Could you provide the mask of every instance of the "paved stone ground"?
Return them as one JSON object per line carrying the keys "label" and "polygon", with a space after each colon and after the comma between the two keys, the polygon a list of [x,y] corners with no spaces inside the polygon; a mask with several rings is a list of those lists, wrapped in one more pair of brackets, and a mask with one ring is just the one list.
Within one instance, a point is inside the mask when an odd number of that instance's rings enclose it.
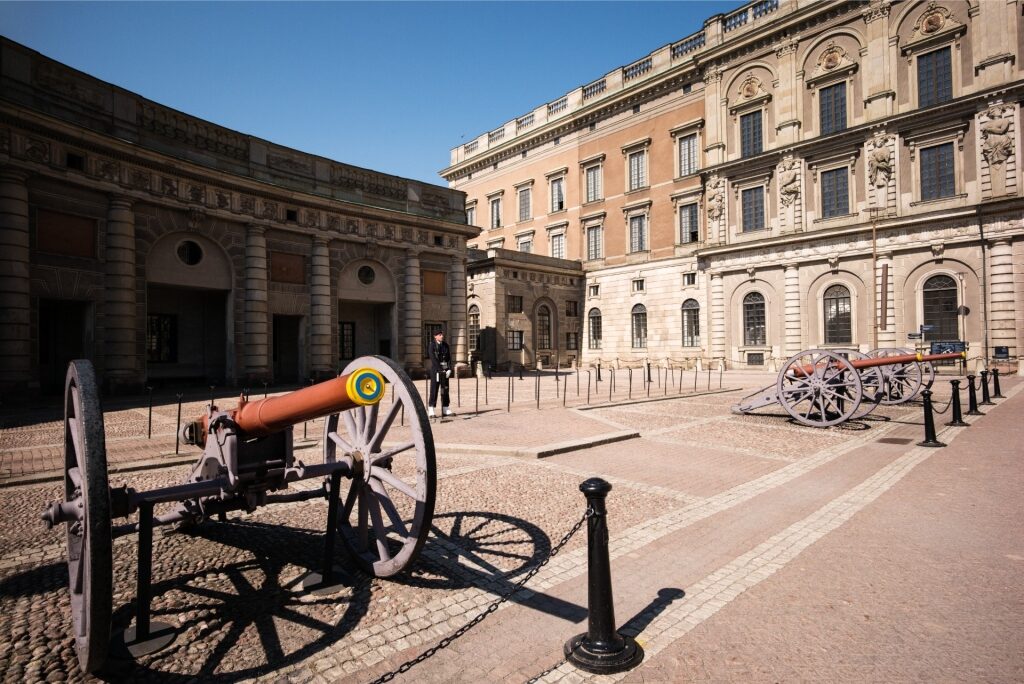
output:
{"label": "paved stone ground", "polygon": [[[623,632],[635,635],[648,654],[638,669],[611,677],[586,676],[562,662],[561,643],[586,629],[586,541],[581,531],[495,614],[396,682],[585,681],[1024,681],[1024,540],[1021,504],[1024,382],[1004,378],[1005,398],[966,428],[943,428],[949,414],[937,418],[945,450],[914,446],[923,437],[920,406],[882,407],[866,421],[820,431],[792,424],[777,408],[755,416],[734,416],[728,409],[744,392],[671,397],[672,383],[657,401],[631,402],[620,384],[610,405],[562,409],[552,382],[542,386],[542,413],[531,407],[532,391],[520,392],[510,414],[490,394],[503,380],[490,380],[487,407],[432,424],[438,445],[438,497],[433,532],[414,571],[394,580],[374,580],[359,573],[340,550],[337,563],[350,574],[350,586],[330,597],[309,597],[287,590],[309,568],[319,568],[326,508],[322,501],[271,506],[187,533],[157,530],[154,552],[154,617],[180,625],[174,647],[132,663],[114,661],[106,678],[118,681],[372,681],[456,631],[524,577],[581,517],[585,505],[577,485],[596,474],[614,484],[608,503],[616,614]],[[0,493],[0,611],[0,668],[4,681],[79,681],[71,638],[62,532],[44,530],[36,517],[44,504],[62,494],[57,481],[15,486],[13,469]],[[52,449],[61,460],[53,419],[36,426],[27,412],[7,420],[1,434],[4,464],[22,449]],[[167,462],[164,451],[131,434],[146,410],[123,405],[106,416],[111,452],[149,456],[150,465]],[[115,631],[130,624],[137,545],[132,536],[115,542]],[[509,456],[519,450],[627,431],[639,438],[569,451],[544,459]],[[181,482],[186,466],[119,473],[111,480],[146,489]],[[727,373],[724,388],[768,385],[770,375]],[[23,465],[23,470],[46,478],[52,461]],[[938,408],[947,404],[945,377],[936,386]],[[172,431],[176,405],[158,412]]]}

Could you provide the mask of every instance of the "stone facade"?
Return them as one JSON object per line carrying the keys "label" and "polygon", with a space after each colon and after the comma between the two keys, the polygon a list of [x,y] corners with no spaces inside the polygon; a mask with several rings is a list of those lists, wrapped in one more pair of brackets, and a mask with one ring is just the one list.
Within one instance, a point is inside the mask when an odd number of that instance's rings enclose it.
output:
{"label": "stone facade", "polygon": [[265,380],[291,382],[334,374],[354,356],[384,353],[413,370],[424,366],[423,317],[451,329],[456,357],[465,360],[465,243],[480,231],[465,225],[463,193],[363,169],[289,149],[183,114],[73,70],[5,39],[0,45],[0,390],[58,390],[69,358],[91,357],[108,389],[130,389],[160,382],[250,384]]}
{"label": "stone facade", "polygon": [[[705,21],[703,29],[452,150],[451,166],[442,172],[452,188],[462,189],[483,233],[472,245],[515,245],[517,233],[557,226],[567,234],[565,257],[583,261],[585,313],[600,313],[601,340],[585,334],[583,362],[654,361],[770,366],[804,348],[822,347],[870,349],[960,340],[969,344],[969,355],[983,365],[1002,348],[1016,359],[1024,333],[1024,206],[1019,179],[1022,21],[1019,2],[938,1],[872,2],[761,0]],[[519,216],[520,189],[534,188],[533,215]],[[557,176],[565,179],[565,206],[549,206]],[[550,255],[551,241],[534,240],[532,250]],[[490,209],[501,199],[502,223],[494,226]],[[638,304],[646,315],[646,335],[638,334]]]}

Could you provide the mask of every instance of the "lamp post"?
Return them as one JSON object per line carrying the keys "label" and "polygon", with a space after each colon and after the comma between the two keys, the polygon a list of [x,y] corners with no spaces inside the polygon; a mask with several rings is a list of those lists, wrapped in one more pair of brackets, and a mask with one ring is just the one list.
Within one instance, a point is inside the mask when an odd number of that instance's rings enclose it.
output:
{"label": "lamp post", "polygon": [[872,305],[872,349],[878,349],[879,309],[879,285],[877,281],[877,225],[878,215],[885,212],[885,207],[869,207],[868,211],[870,215],[871,223],[872,269],[872,288],[873,288],[871,301]]}

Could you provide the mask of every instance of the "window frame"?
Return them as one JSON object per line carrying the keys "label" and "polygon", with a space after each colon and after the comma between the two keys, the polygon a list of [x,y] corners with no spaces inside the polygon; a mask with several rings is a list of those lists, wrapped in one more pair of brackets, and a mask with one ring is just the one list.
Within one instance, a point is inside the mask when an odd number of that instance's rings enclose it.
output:
{"label": "window frame", "polygon": [[506,351],[523,351],[525,344],[525,340],[524,331],[520,329],[506,328]]}
{"label": "window frame", "polygon": [[467,311],[467,344],[469,352],[477,352],[480,348],[479,342],[480,334],[480,310],[479,306],[475,304],[471,304]]}
{"label": "window frame", "polygon": [[[338,360],[351,360],[355,358],[356,336],[356,321],[338,321]],[[350,355],[345,355],[346,347],[346,329],[349,333],[351,342]]]}
{"label": "window frame", "polygon": [[[687,298],[681,305],[680,309],[681,315],[681,343],[684,348],[698,348],[701,346],[700,335],[700,304],[695,298]],[[691,326],[688,335],[688,322]],[[694,306],[686,306],[692,302]]]}
{"label": "window frame", "polygon": [[[584,228],[586,237],[586,261],[596,261],[604,258],[604,226],[603,222],[592,222],[594,223],[584,224]],[[596,242],[591,235],[597,235]],[[594,249],[596,243],[596,250]]]}
{"label": "window frame", "polygon": [[[925,202],[944,200],[957,197],[958,179],[957,175],[958,167],[957,151],[955,143],[951,140],[944,140],[932,144],[922,145],[916,151],[917,159],[915,165],[917,173],[916,193],[920,201]],[[949,176],[952,188],[948,194],[938,194],[934,196],[925,197],[925,152],[949,146]],[[938,163],[933,166],[941,172],[947,166],[937,159]],[[941,184],[943,179],[941,177],[935,183],[941,193]]]}
{"label": "window frame", "polygon": [[490,229],[494,230],[502,228],[502,196],[489,197],[488,199],[490,212]]}
{"label": "window frame", "polygon": [[[829,135],[847,130],[850,122],[850,82],[846,79],[821,84],[816,91],[818,110],[818,135]],[[841,126],[837,127],[831,127],[826,131],[825,119],[823,109],[825,100],[824,93],[841,86],[843,90],[842,100],[843,114]],[[833,116],[833,120],[837,117]]]}
{"label": "window frame", "polygon": [[[956,78],[955,74],[956,68],[953,57],[955,52],[952,41],[944,44],[931,46],[914,53],[914,70],[912,77],[915,89],[915,99],[918,109],[931,107],[949,102],[956,98]],[[946,99],[936,99],[926,104],[922,103],[921,78],[922,59],[934,55],[944,50],[948,52],[948,73],[949,79],[948,83],[949,95]]]}
{"label": "window frame", "polygon": [[[853,344],[854,336],[854,303],[853,292],[850,286],[844,282],[837,281],[826,284],[821,292],[822,330],[823,345],[849,346]],[[846,303],[847,324],[846,325],[847,339],[832,339],[830,331],[830,317],[829,300],[841,301],[845,299]],[[842,288],[846,293],[846,297],[830,297],[829,292],[837,288]]]}
{"label": "window frame", "polygon": [[506,315],[511,314],[520,314],[524,312],[523,305],[523,295],[506,294]]}
{"label": "window frame", "polygon": [[[759,107],[743,112],[738,115],[738,124],[739,158],[747,158],[757,156],[765,151],[765,111],[764,107]],[[759,144],[758,148],[755,152],[752,148],[748,150],[745,144],[744,120],[752,120],[753,115],[757,115]]]}
{"label": "window frame", "polygon": [[[764,294],[757,290],[753,290],[744,294],[741,303],[741,328],[743,331],[743,347],[764,347],[768,346],[768,326],[767,305],[768,301]],[[761,336],[759,340],[750,336],[751,328],[748,317],[749,315],[748,300],[755,295],[761,298],[758,302],[751,301],[749,304],[760,304],[760,330]]]}
{"label": "window frame", "polygon": [[551,345],[553,340],[553,332],[554,328],[550,306],[546,304],[541,304],[536,308],[535,327],[536,350],[549,350],[553,349]]}
{"label": "window frame", "polygon": [[631,325],[631,349],[646,349],[648,345],[647,310],[645,305],[638,303],[633,306],[630,313]]}
{"label": "window frame", "polygon": [[[678,203],[676,207],[678,244],[683,245],[693,245],[701,243],[700,236],[701,231],[700,220],[700,202],[695,199],[693,202]],[[692,224],[684,235],[683,216],[683,210],[686,210],[692,217]]]}
{"label": "window frame", "polygon": [[[818,182],[819,215],[822,220],[836,218],[850,215],[853,185],[851,181],[851,166],[845,163],[841,163],[815,170]],[[845,170],[846,187],[845,200],[845,211],[830,213],[826,213],[829,206],[826,202],[826,176],[832,178],[834,174]]]}
{"label": "window frame", "polygon": [[[626,194],[650,189],[650,174],[649,151],[651,140],[649,137],[644,139],[632,142],[620,148],[624,158],[624,191]],[[638,184],[633,184],[632,161],[635,157],[640,160],[642,168],[638,174]]]}
{"label": "window frame", "polygon": [[[603,341],[603,328],[602,315],[600,309],[596,307],[592,307],[588,312],[587,318],[588,338],[588,350],[601,350]],[[596,335],[594,323],[596,319]]]}
{"label": "window frame", "polygon": [[[583,178],[584,204],[599,202],[604,200],[603,185],[603,162],[604,156],[601,154],[601,161],[594,162],[581,165],[583,169]],[[589,175],[591,171],[595,172],[595,195],[591,197],[590,190]]]}
{"label": "window frame", "polygon": [[[558,175],[548,179],[549,195],[549,213],[552,214],[562,212],[567,210],[565,175]],[[560,194],[561,205],[556,207],[556,200]],[[556,186],[559,190],[556,194]]]}
{"label": "window frame", "polygon": [[518,223],[528,222],[533,219],[532,206],[532,185],[521,185],[516,187],[517,210]]}
{"label": "window frame", "polygon": [[[765,182],[759,182],[747,186],[736,188],[739,195],[740,234],[744,234],[757,233],[768,229],[768,221],[767,217],[768,207],[768,184]],[[747,213],[745,203],[745,199],[748,193],[759,189],[761,198],[760,226],[747,228]]]}

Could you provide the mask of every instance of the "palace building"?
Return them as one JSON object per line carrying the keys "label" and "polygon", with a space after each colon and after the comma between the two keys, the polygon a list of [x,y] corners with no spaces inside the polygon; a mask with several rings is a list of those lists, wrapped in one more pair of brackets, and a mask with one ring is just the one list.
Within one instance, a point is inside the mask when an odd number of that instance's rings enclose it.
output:
{"label": "palace building", "polygon": [[466,358],[466,242],[480,233],[465,223],[463,192],[347,165],[233,131],[164,106],[70,68],[8,40],[0,39],[0,396],[11,397],[13,391],[56,391],[62,387],[68,359],[90,357],[109,391],[128,391],[155,384],[244,384],[264,381],[293,382],[334,374],[356,356],[383,353],[413,371],[424,368],[426,336],[438,325],[447,328],[456,358]]}
{"label": "palace building", "polygon": [[535,302],[516,319],[499,297],[473,303],[493,325],[499,349],[521,345],[525,359],[580,357],[584,363],[664,362],[764,368],[807,348],[879,348],[962,340],[977,363],[1019,355],[1024,329],[1024,204],[1019,174],[1024,22],[1021,3],[968,0],[846,1],[755,0],[726,15],[709,17],[700,30],[537,107],[451,150],[451,165],[441,172],[451,187],[466,193],[468,221],[483,231],[469,246],[483,250],[531,252],[583,269],[577,287],[579,352],[569,348],[574,338],[536,332],[573,329],[573,317],[537,295],[537,282],[504,279],[505,295]]}

